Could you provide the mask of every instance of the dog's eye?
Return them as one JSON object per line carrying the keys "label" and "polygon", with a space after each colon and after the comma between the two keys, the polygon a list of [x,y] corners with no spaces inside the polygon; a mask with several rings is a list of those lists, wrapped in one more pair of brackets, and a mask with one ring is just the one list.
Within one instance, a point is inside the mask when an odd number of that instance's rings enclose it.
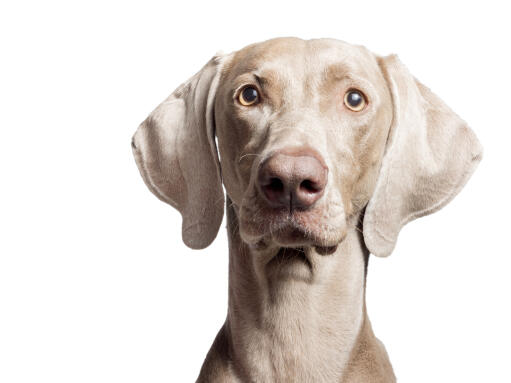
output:
{"label": "dog's eye", "polygon": [[350,110],[355,111],[357,112],[363,110],[366,105],[366,101],[365,97],[362,92],[359,91],[354,89],[350,89],[345,95],[344,99],[344,103]]}
{"label": "dog's eye", "polygon": [[250,106],[253,105],[258,102],[259,98],[258,90],[251,86],[248,86],[243,89],[239,95],[239,101],[242,105],[246,106]]}

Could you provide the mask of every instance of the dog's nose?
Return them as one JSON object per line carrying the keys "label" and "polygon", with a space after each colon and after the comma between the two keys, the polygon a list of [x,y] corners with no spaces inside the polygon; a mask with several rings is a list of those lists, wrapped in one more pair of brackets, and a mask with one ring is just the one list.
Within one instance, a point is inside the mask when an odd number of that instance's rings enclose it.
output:
{"label": "dog's nose", "polygon": [[327,183],[328,169],[320,155],[311,149],[292,149],[294,150],[281,151],[274,154],[263,162],[259,170],[258,177],[258,182],[259,190],[270,206],[289,209],[290,211],[296,208],[306,209],[312,206],[322,195]]}

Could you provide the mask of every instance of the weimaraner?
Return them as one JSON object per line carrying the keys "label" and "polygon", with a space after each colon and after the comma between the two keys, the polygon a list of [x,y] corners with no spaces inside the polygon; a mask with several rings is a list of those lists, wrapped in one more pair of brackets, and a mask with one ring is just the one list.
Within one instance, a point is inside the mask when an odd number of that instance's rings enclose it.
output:
{"label": "weimaraner", "polygon": [[202,366],[197,382],[396,382],[384,345],[374,336],[365,308],[365,282],[369,253],[384,257],[392,253],[401,227],[409,221],[434,212],[446,205],[464,186],[482,157],[482,149],[474,133],[444,102],[414,78],[397,56],[379,57],[363,47],[331,39],[302,40],[295,38],[281,38],[254,44],[232,53],[216,56],[153,111],[136,131],[132,143],[135,158],[145,183],[156,196],[174,207],[182,214],[182,239],[191,249],[204,249],[215,239],[223,218],[225,186],[229,258],[229,287],[228,314]]}

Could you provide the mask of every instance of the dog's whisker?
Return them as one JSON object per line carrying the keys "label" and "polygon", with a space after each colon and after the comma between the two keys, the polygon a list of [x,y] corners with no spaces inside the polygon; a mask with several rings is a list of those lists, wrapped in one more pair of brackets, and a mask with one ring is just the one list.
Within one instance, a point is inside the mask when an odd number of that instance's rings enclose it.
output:
{"label": "dog's whisker", "polygon": [[239,158],[238,163],[240,163],[245,157],[252,156],[258,157],[262,155],[261,154],[253,153],[248,153],[243,155]]}

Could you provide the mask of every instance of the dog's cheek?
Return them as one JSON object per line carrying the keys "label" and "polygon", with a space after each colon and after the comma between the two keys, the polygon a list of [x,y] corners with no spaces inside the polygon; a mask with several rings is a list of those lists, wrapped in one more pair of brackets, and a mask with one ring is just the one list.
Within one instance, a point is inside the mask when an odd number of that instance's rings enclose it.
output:
{"label": "dog's cheek", "polygon": [[384,137],[376,136],[371,144],[366,146],[366,150],[362,153],[358,161],[359,165],[359,173],[356,181],[353,186],[352,201],[356,210],[360,210],[366,206],[370,199],[375,189],[381,165],[381,161],[384,149]]}
{"label": "dog's cheek", "polygon": [[336,166],[331,173],[332,183],[330,195],[329,199],[337,203],[342,205],[345,216],[350,216],[353,211],[353,203],[352,203],[355,185],[360,173],[360,169],[356,162],[351,155],[343,155],[338,158]]}
{"label": "dog's cheek", "polygon": [[239,209],[238,217],[239,223],[239,232],[241,237],[243,241],[249,244],[253,244],[260,240],[260,238],[264,235],[265,225],[258,219],[258,215],[253,211],[246,206],[254,207],[254,205],[247,204],[244,199]]}
{"label": "dog's cheek", "polygon": [[227,195],[230,199],[236,206],[240,206],[242,201],[243,195],[242,185],[241,185],[236,176],[236,171],[231,166],[222,168],[222,172],[224,187]]}

